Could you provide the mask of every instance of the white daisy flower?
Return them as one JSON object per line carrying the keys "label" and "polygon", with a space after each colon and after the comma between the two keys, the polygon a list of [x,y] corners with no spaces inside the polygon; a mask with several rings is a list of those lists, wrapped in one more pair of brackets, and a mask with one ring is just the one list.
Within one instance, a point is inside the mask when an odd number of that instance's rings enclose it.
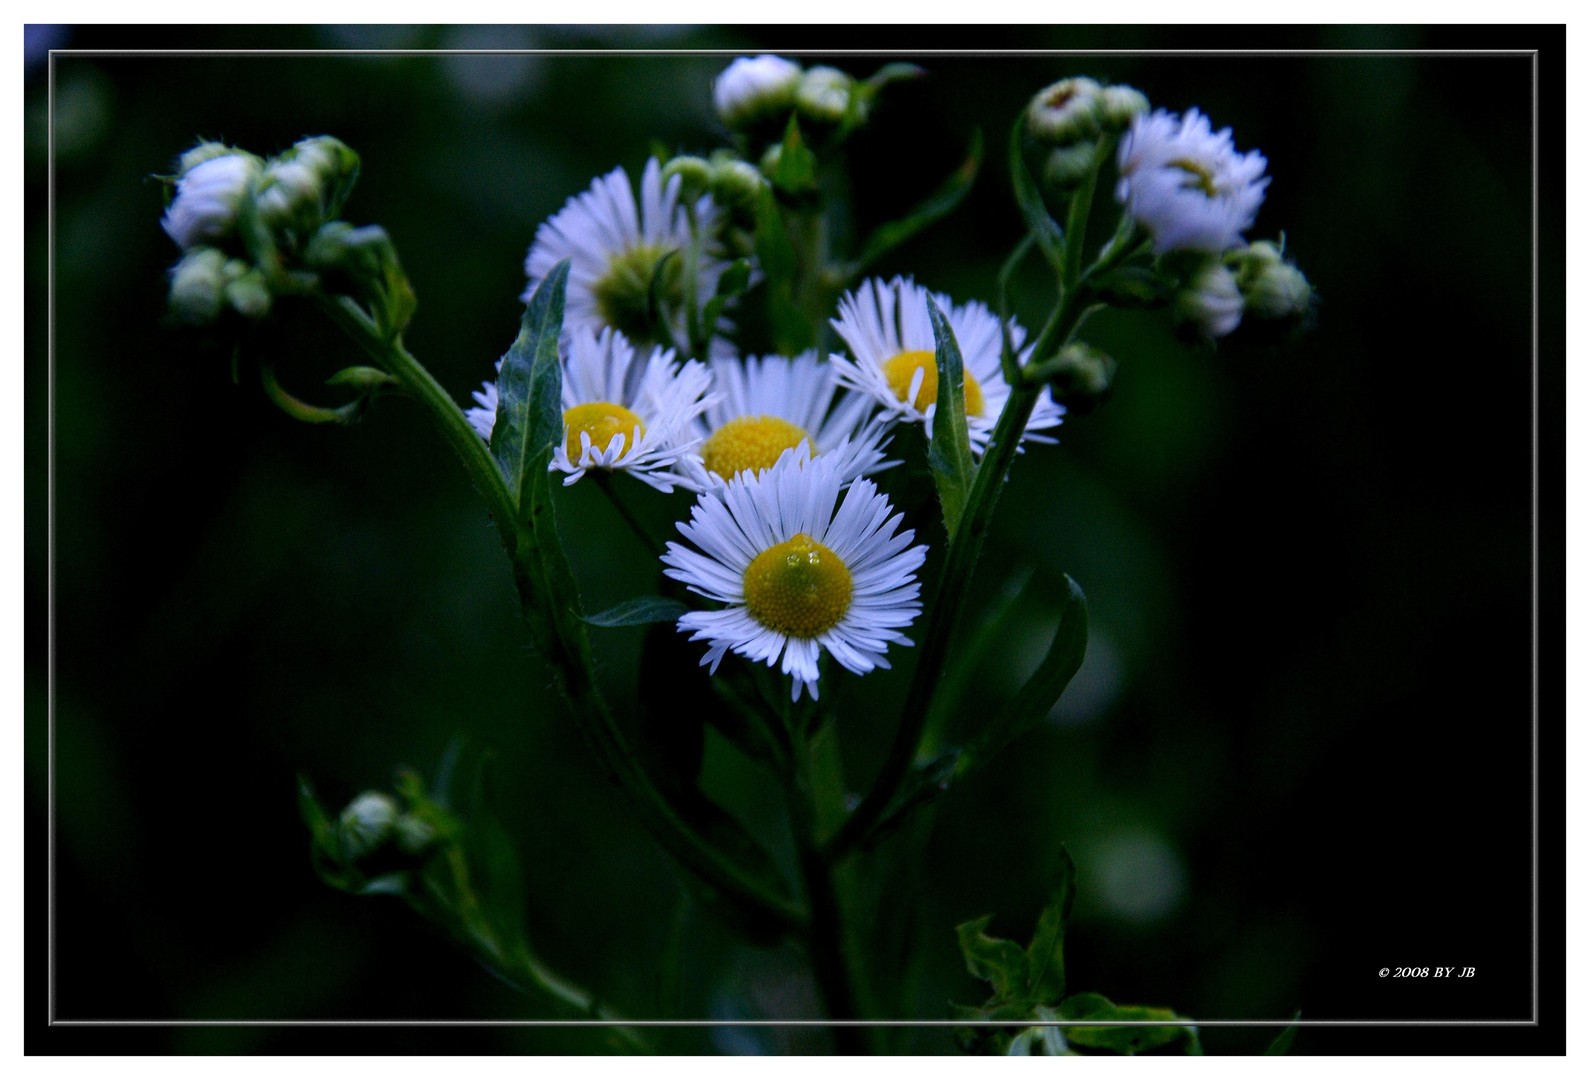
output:
{"label": "white daisy flower", "polygon": [[[611,327],[638,341],[650,337],[649,309],[653,276],[661,262],[660,301],[675,341],[685,341],[687,331],[684,282],[685,254],[693,240],[688,215],[679,198],[680,176],[663,180],[659,162],[653,157],[644,169],[638,206],[628,174],[620,167],[594,181],[589,190],[568,200],[562,209],[539,227],[525,263],[529,284],[522,298],[528,300],[538,284],[565,258],[571,261],[566,297],[565,330]],[[695,286],[699,304],[713,296],[726,264],[703,249],[697,262]],[[710,235],[717,210],[706,195],[693,205],[697,224],[703,235]]]}
{"label": "white daisy flower", "polygon": [[1118,154],[1120,177],[1115,194],[1130,216],[1151,234],[1156,252],[1191,250],[1218,254],[1241,243],[1243,231],[1253,224],[1269,183],[1266,158],[1256,151],[1238,155],[1229,128],[1214,134],[1207,118],[1194,108],[1179,118],[1163,110],[1137,118],[1121,141]]}
{"label": "white daisy flower", "polygon": [[761,471],[772,467],[785,451],[806,444],[812,456],[831,458],[844,484],[897,463],[886,461],[881,446],[891,425],[886,417],[878,416],[871,398],[839,387],[834,366],[820,361],[814,351],[792,358],[778,356],[714,359],[710,366],[717,399],[692,426],[700,442],[698,453],[687,462],[697,490],[718,486],[746,470]]}
{"label": "white daisy flower", "polygon": [[[577,330],[566,342],[567,353],[562,382],[565,440],[555,448],[549,469],[567,474],[563,484],[572,485],[591,469],[622,470],[664,493],[686,480],[680,473],[697,440],[690,426],[713,399],[705,396],[711,384],[706,368],[695,360],[677,364],[672,350],[654,348],[643,364],[637,363],[637,352],[622,334],[607,327],[596,333],[588,328]],[[498,405],[497,385],[490,381],[472,395],[478,406],[465,411],[467,418],[483,439],[490,440]]]}
{"label": "white daisy flower", "polygon": [[817,698],[818,656],[825,650],[845,669],[860,675],[888,665],[884,654],[890,644],[910,645],[902,632],[921,611],[916,573],[926,557],[926,546],[911,547],[913,531],[896,532],[902,520],[869,479],[856,480],[842,496],[843,475],[828,457],[811,458],[799,448],[787,451],[770,470],[744,473],[718,490],[703,493],[680,531],[695,548],[671,541],[663,558],[667,574],[700,595],[727,605],[719,610],[690,612],[679,618],[678,629],[709,645],[702,662],[714,672],[727,651],[774,666],[793,677],[792,699],[798,700],[803,688]]}
{"label": "white daisy flower", "polygon": [[251,155],[238,152],[211,157],[186,170],[177,181],[175,194],[162,219],[162,227],[183,250],[223,239],[233,231],[242,203],[260,177],[263,167],[260,161]]}
{"label": "white daisy flower", "polygon": [[[997,419],[1009,395],[1000,360],[1002,341],[999,318],[978,301],[958,306],[943,294],[932,294],[906,277],[886,282],[873,278],[839,300],[839,317],[831,323],[849,347],[854,360],[836,354],[831,358],[840,382],[872,397],[902,421],[923,423],[930,436],[938,391],[936,346],[928,309],[929,297],[946,313],[962,357],[969,439],[974,454],[983,454]],[[1023,441],[1054,442],[1054,438],[1035,433],[1058,427],[1066,410],[1044,389],[1023,434]],[[1031,347],[1024,348],[1026,331],[1012,320],[1009,333],[1019,361],[1025,363]]]}
{"label": "white daisy flower", "polygon": [[802,78],[802,70],[799,65],[778,56],[765,54],[754,57],[740,57],[733,61],[714,81],[713,99],[717,112],[728,126],[735,129],[749,121],[793,104],[796,89]]}

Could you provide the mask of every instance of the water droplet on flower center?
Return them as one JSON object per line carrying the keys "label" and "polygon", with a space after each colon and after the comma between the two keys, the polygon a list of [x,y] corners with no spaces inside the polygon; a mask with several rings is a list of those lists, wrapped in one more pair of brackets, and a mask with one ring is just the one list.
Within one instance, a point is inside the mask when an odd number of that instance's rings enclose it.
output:
{"label": "water droplet on flower center", "polygon": [[772,467],[784,451],[797,446],[803,441],[810,443],[810,437],[804,429],[779,417],[763,415],[737,417],[720,426],[702,446],[701,453],[705,467],[725,481],[745,470],[760,470]]}
{"label": "water droplet on flower center", "polygon": [[852,596],[852,578],[843,561],[830,549],[802,532],[764,551],[753,560],[745,572],[743,582],[748,612],[755,621],[766,628],[797,638],[813,638],[836,626],[848,611]]}
{"label": "water droplet on flower center", "polygon": [[[920,350],[902,352],[884,363],[883,370],[890,388],[898,400],[909,403],[918,411],[925,411],[928,406],[936,403],[938,395],[938,372],[935,352]],[[984,401],[981,389],[976,379],[963,369],[963,387],[966,411],[969,416],[982,416],[984,411]],[[914,400],[908,400],[911,384],[919,369],[923,375]]]}
{"label": "water droplet on flower center", "polygon": [[582,432],[589,436],[592,449],[605,451],[615,435],[623,435],[624,441],[619,460],[629,456],[646,430],[645,424],[638,415],[623,406],[610,402],[594,402],[576,405],[564,412],[566,435],[565,449],[571,462],[578,463],[583,453],[581,437]]}

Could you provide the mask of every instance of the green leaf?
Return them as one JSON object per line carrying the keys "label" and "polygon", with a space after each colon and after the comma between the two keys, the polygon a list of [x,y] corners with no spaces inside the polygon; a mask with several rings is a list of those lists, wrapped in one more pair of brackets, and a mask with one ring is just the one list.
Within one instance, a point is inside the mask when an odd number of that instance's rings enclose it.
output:
{"label": "green leaf", "polygon": [[1066,575],[1067,597],[1061,609],[1061,617],[1049,649],[1038,668],[1019,692],[1009,707],[999,713],[967,748],[976,765],[982,763],[1033,727],[1046,715],[1079,669],[1086,649],[1087,631],[1087,613],[1085,596],[1074,580]]}
{"label": "green leaf", "polygon": [[1190,1027],[1175,1023],[1178,1019],[1173,1010],[1166,1008],[1138,1006],[1118,1006],[1100,994],[1084,993],[1066,999],[1059,1007],[1060,1016],[1067,1020],[1110,1021],[1168,1021],[1166,1026],[1135,1025],[1129,1026],[1077,1026],[1066,1029],[1066,1038],[1071,1045],[1123,1054],[1136,1054],[1182,1042],[1185,1047],[1190,1041]]}
{"label": "green leaf", "polygon": [[797,258],[772,187],[763,187],[758,194],[756,209],[756,242],[758,258],[764,274],[768,318],[777,351],[785,355],[795,356],[811,343],[812,330],[793,299],[793,282],[797,265]]}
{"label": "green leaf", "polygon": [[1027,953],[1030,978],[1027,995],[1035,1003],[1057,1002],[1063,997],[1065,989],[1064,932],[1075,895],[1075,865],[1068,851],[1062,847],[1060,884],[1054,890],[1040,917]]}
{"label": "green leaf", "polygon": [[1010,138],[1009,163],[1014,195],[1029,231],[1034,237],[1050,263],[1057,272],[1063,268],[1063,232],[1049,213],[1039,189],[1027,166],[1023,155],[1022,144],[1025,113],[1016,119]]}
{"label": "green leaf", "polygon": [[966,504],[972,481],[973,467],[966,416],[964,375],[961,355],[948,319],[935,301],[929,299],[929,312],[935,337],[938,377],[937,404],[928,452],[929,461],[948,535],[953,537]]}
{"label": "green leaf", "polygon": [[881,225],[866,240],[858,257],[846,268],[847,276],[852,279],[879,258],[946,216],[960,204],[972,188],[981,165],[983,150],[982,134],[979,129],[974,134],[966,157],[940,186],[904,217]]}
{"label": "green leaf", "polygon": [[499,403],[489,449],[504,473],[510,493],[518,506],[521,525],[526,519],[528,489],[538,477],[543,480],[555,445],[564,436],[558,346],[563,320],[570,260],[563,260],[539,283],[526,308],[518,336],[504,357],[497,382]]}
{"label": "green leaf", "polygon": [[871,849],[899,829],[914,812],[934,801],[947,792],[962,770],[963,750],[953,748],[913,768],[902,783],[900,790],[863,842],[864,849]]}
{"label": "green leaf", "polygon": [[527,953],[525,930],[526,890],[517,850],[509,834],[492,808],[488,791],[487,772],[491,758],[483,756],[477,766],[464,833],[465,857],[485,925],[473,930],[486,938],[482,943],[505,965],[512,966]]}
{"label": "green leaf", "polygon": [[646,596],[625,601],[599,613],[582,616],[584,622],[599,627],[612,628],[662,623],[675,621],[690,609],[679,600],[664,597]]}
{"label": "green leaf", "polygon": [[985,916],[956,926],[957,939],[968,970],[973,976],[994,986],[996,1002],[1021,1001],[1028,980],[1027,954],[1014,942],[990,936],[983,932],[991,921],[993,916]]}
{"label": "green leaf", "polygon": [[1263,1056],[1284,1056],[1289,1052],[1299,1030],[1296,1021],[1300,1019],[1301,1011],[1294,1014],[1293,1023],[1283,1030],[1269,1045],[1263,1052]]}
{"label": "green leaf", "polygon": [[926,70],[918,65],[906,62],[893,62],[884,65],[861,84],[867,94],[872,95],[892,83],[916,79],[927,75]]}
{"label": "green leaf", "polygon": [[775,169],[771,178],[773,185],[782,191],[791,194],[806,194],[817,187],[816,157],[803,141],[797,117],[792,114],[785,131]]}
{"label": "green leaf", "polygon": [[720,275],[715,292],[717,297],[732,297],[743,293],[749,285],[752,270],[750,260],[740,257],[730,264]]}

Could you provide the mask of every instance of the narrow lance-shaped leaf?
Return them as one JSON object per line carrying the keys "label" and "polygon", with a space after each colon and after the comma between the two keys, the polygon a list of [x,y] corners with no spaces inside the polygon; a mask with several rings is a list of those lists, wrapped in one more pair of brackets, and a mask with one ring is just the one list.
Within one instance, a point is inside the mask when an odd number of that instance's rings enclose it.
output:
{"label": "narrow lance-shaped leaf", "polygon": [[[1066,1028],[1066,1038],[1071,1045],[1123,1054],[1137,1054],[1179,1042],[1186,1048],[1192,1045],[1192,1028],[1179,1022],[1174,1010],[1158,1007],[1116,1005],[1100,994],[1086,993],[1076,995],[1061,1003],[1059,1011],[1062,1019],[1098,1021],[1101,1026],[1076,1026]],[[1129,1026],[1107,1026],[1109,1022],[1136,1022]],[[1141,1024],[1142,1021],[1165,1021],[1165,1026]]]}
{"label": "narrow lance-shaped leaf", "polygon": [[1030,233],[1035,237],[1046,257],[1057,272],[1063,268],[1063,232],[1050,215],[1035,181],[1027,167],[1022,152],[1023,115],[1019,116],[1012,130],[1010,141],[1009,162],[1014,195]]}
{"label": "narrow lance-shaped leaf", "polygon": [[1028,998],[1036,1003],[1058,1002],[1065,993],[1064,932],[1075,894],[1075,865],[1068,851],[1062,847],[1060,879],[1039,919],[1027,953],[1029,975]]}
{"label": "narrow lance-shaped leaf", "polygon": [[937,403],[928,453],[929,463],[936,487],[948,535],[954,536],[966,504],[973,477],[973,466],[967,425],[964,376],[961,354],[947,317],[934,301],[929,299],[929,312],[935,338],[938,380]]}
{"label": "narrow lance-shaped leaf", "polygon": [[557,441],[562,438],[561,375],[558,359],[558,344],[563,322],[569,263],[566,259],[555,266],[533,293],[522,319],[520,332],[504,358],[497,382],[499,403],[490,445],[491,453],[503,471],[510,492],[519,506],[521,523],[525,515],[527,489],[538,473],[544,474]]}
{"label": "narrow lance-shaped leaf", "polygon": [[793,282],[797,266],[796,254],[776,198],[771,187],[763,187],[759,193],[756,209],[756,244],[759,263],[764,273],[768,316],[777,349],[785,355],[796,355],[811,343],[812,330],[793,300]]}
{"label": "narrow lance-shaped leaf", "polygon": [[1265,1056],[1282,1056],[1287,1054],[1299,1030],[1296,1021],[1300,1019],[1301,1013],[1294,1013],[1293,1023],[1284,1029],[1269,1045],[1262,1053]]}
{"label": "narrow lance-shaped leaf", "polygon": [[1074,580],[1066,576],[1067,596],[1061,610],[1061,618],[1050,647],[1037,669],[1009,706],[999,714],[998,719],[983,730],[968,748],[969,756],[979,765],[1026,732],[1047,714],[1078,670],[1085,654],[1087,637],[1087,614],[1086,601],[1081,589]]}
{"label": "narrow lance-shaped leaf", "polygon": [[966,157],[938,188],[902,218],[882,224],[869,236],[857,258],[846,269],[850,277],[856,276],[877,259],[913,237],[954,210],[971,190],[980,168],[983,151],[983,138],[980,130],[975,132]]}
{"label": "narrow lance-shaped leaf", "polygon": [[618,604],[602,612],[583,616],[584,621],[591,625],[607,628],[625,627],[675,621],[690,609],[683,603],[672,598],[647,596],[635,598]]}

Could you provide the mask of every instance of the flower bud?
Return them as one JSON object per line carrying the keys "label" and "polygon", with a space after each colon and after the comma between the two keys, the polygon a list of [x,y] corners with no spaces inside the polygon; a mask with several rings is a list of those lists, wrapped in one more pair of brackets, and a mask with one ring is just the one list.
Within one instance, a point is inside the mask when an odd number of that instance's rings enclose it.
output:
{"label": "flower bud", "polygon": [[1244,308],[1244,301],[1235,276],[1227,267],[1216,259],[1205,263],[1189,277],[1175,300],[1174,309],[1179,320],[1196,327],[1207,338],[1222,337],[1234,331],[1240,323]]}
{"label": "flower bud", "polygon": [[1087,141],[1053,149],[1042,164],[1041,178],[1047,192],[1055,196],[1063,196],[1077,189],[1095,169],[1095,157],[1098,147],[1096,142]]}
{"label": "flower bud", "polygon": [[766,182],[758,169],[746,162],[727,158],[713,163],[710,176],[710,192],[715,202],[724,207],[746,207],[753,206]]}
{"label": "flower bud", "polygon": [[796,90],[795,103],[803,117],[819,123],[836,124],[845,117],[850,105],[854,82],[848,75],[832,67],[820,66],[808,70]]}
{"label": "flower bud", "polygon": [[1279,319],[1305,314],[1312,301],[1312,287],[1298,267],[1284,260],[1280,247],[1268,241],[1257,241],[1235,255],[1237,282],[1244,296],[1247,310],[1256,317],[1264,319]]}
{"label": "flower bud", "polygon": [[395,827],[395,833],[398,846],[405,854],[418,855],[427,849],[436,839],[438,832],[433,823],[414,814],[405,814],[398,818]]}
{"label": "flower bud", "polygon": [[765,117],[787,110],[793,105],[796,88],[801,80],[802,71],[799,65],[774,55],[763,55],[755,57],[741,57],[731,63],[714,81],[713,98],[718,114],[731,129],[742,129]]}
{"label": "flower bud", "polygon": [[273,298],[262,272],[256,268],[251,268],[240,274],[227,284],[225,291],[226,300],[240,314],[248,318],[258,320],[269,314]]}
{"label": "flower bud", "polygon": [[1053,398],[1066,406],[1067,410],[1078,415],[1086,415],[1109,397],[1118,364],[1107,353],[1078,341],[1065,347],[1056,359],[1056,370],[1050,377],[1050,390]]}
{"label": "flower bud", "polygon": [[214,321],[219,314],[228,282],[227,257],[216,248],[200,247],[189,251],[171,271],[171,282],[168,299],[171,310],[182,321],[194,324],[204,324]]}
{"label": "flower bud", "polygon": [[184,168],[176,180],[176,192],[162,219],[162,227],[180,247],[186,249],[223,240],[234,230],[240,208],[260,176],[260,161],[251,155],[233,151],[201,157],[188,167],[190,157],[202,151],[207,154],[215,144],[204,144],[183,157]]}
{"label": "flower bud", "polygon": [[1027,130],[1032,140],[1043,144],[1061,146],[1095,138],[1101,131],[1101,87],[1096,81],[1082,76],[1059,81],[1039,92],[1031,101],[1027,110]]}
{"label": "flower bud", "polygon": [[680,156],[672,159],[662,166],[661,177],[665,184],[674,176],[680,177],[680,185],[679,196],[681,200],[692,201],[701,197],[707,190],[712,171],[712,164],[702,158],[694,156]]}
{"label": "flower bud", "polygon": [[338,834],[344,859],[350,862],[357,861],[381,847],[393,834],[394,825],[399,815],[399,808],[394,799],[382,792],[364,792],[351,802],[340,816]]}
{"label": "flower bud", "polygon": [[241,153],[234,148],[218,142],[203,142],[186,151],[179,160],[177,174],[179,178],[206,161],[225,156]]}
{"label": "flower bud", "polygon": [[1148,98],[1140,91],[1127,85],[1113,85],[1103,88],[1099,98],[1099,113],[1102,124],[1110,131],[1125,131],[1138,116],[1146,114],[1151,106]]}

